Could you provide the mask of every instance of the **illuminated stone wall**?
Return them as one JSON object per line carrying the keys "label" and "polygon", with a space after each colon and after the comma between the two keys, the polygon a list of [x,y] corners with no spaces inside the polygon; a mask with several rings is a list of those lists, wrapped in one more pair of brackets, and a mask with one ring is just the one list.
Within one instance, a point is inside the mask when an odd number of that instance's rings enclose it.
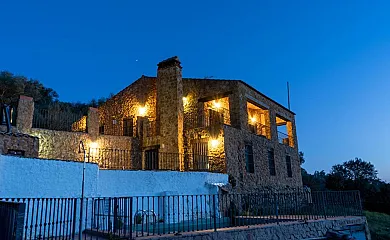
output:
{"label": "illuminated stone wall", "polygon": [[[183,89],[182,74],[180,62],[176,56],[163,61],[158,64],[157,79],[157,120],[159,124],[160,146],[160,152],[179,153],[183,153],[183,98]],[[181,170],[183,167],[182,162],[181,164]]]}
{"label": "illuminated stone wall", "polygon": [[[152,119],[156,119],[156,96],[157,92],[156,87],[156,77],[151,77],[143,76],[124,89],[107,101],[103,106],[99,107],[100,119],[100,124],[104,126],[104,132],[116,132],[116,135],[121,135],[123,127],[122,123],[123,119],[133,118],[133,125],[136,125],[138,116],[144,115]],[[141,107],[145,109],[145,113],[140,113],[140,109]]]}
{"label": "illuminated stone wall", "polygon": [[76,160],[83,161],[83,155],[79,153],[79,144],[81,140],[85,145],[86,149],[90,149],[91,143],[96,143],[95,146],[99,148],[109,148],[126,150],[130,150],[137,147],[137,140],[131,137],[118,136],[102,135],[95,137],[87,133],[58,131],[52,130],[32,128],[30,134],[39,138],[39,158],[66,160]]}

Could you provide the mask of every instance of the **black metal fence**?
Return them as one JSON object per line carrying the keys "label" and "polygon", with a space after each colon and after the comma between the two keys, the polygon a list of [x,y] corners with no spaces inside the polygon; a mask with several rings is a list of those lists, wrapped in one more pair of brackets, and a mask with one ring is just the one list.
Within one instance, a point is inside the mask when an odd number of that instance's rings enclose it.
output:
{"label": "black metal fence", "polygon": [[130,118],[126,119],[113,119],[109,121],[106,122],[100,126],[99,132],[100,134],[118,136],[126,136],[133,137],[137,136],[137,131],[136,120],[133,118]]}
{"label": "black metal fence", "polygon": [[70,239],[75,239],[80,236],[84,239],[95,239],[99,236],[104,237],[117,237],[131,239],[138,237],[200,231],[210,229],[216,231],[222,228],[268,224],[278,224],[284,222],[304,221],[330,218],[334,217],[361,216],[362,212],[359,191],[333,192],[319,192],[293,191],[281,193],[264,192],[245,194],[195,195],[121,197],[115,198],[84,198],[82,206],[80,198],[8,199],[2,199],[6,201],[26,203],[23,239],[47,239],[51,238]]}
{"label": "black metal fence", "polygon": [[218,157],[202,155],[161,152],[156,150],[144,151],[136,151],[120,149],[96,148],[89,148],[86,153],[87,162],[97,163],[101,169],[136,170],[170,170],[177,171],[181,170],[190,171],[200,171],[223,172],[225,171],[225,159]]}
{"label": "black metal fence", "polygon": [[72,111],[68,108],[55,105],[53,105],[43,108],[35,107],[34,111],[32,127],[35,128],[47,129],[52,130],[74,132],[86,132],[87,128],[87,118],[86,114],[82,111]]}
{"label": "black metal fence", "polygon": [[23,231],[25,212],[25,203],[20,203],[0,201],[0,239],[8,240],[9,239],[21,239],[23,236]]}

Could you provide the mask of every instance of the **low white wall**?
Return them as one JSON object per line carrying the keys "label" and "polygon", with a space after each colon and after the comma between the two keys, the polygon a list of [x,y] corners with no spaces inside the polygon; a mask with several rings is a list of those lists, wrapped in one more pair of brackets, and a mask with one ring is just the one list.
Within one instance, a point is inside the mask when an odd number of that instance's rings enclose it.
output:
{"label": "low white wall", "polygon": [[[98,196],[107,197],[130,196],[143,196],[147,195],[154,196],[189,194],[187,195],[202,194],[210,194],[217,193],[218,189],[217,185],[228,184],[228,176],[224,174],[201,172],[152,171],[99,170],[98,165],[86,163],[85,192],[85,197],[94,197]],[[82,170],[84,163],[78,162],[23,158],[11,156],[0,155],[0,198],[9,197],[18,198],[81,197]]]}
{"label": "low white wall", "polygon": [[[83,163],[56,160],[34,159],[0,155],[0,197],[18,197],[22,198],[41,197],[81,197],[82,173]],[[90,196],[96,193],[98,172],[98,166],[95,164],[86,164],[85,196]]]}
{"label": "low white wall", "polygon": [[209,194],[216,194],[218,191],[218,187],[214,184],[227,184],[228,180],[228,176],[224,174],[201,172],[189,172],[167,171],[132,171],[110,170],[100,170],[99,174],[98,191],[101,196],[151,196],[155,195],[159,196],[164,195],[186,195]]}

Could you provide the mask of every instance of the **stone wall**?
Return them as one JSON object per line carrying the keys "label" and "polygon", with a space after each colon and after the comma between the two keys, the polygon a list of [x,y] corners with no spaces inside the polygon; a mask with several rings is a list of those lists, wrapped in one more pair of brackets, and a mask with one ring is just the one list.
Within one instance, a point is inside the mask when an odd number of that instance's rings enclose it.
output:
{"label": "stone wall", "polygon": [[24,157],[38,157],[39,139],[35,137],[26,134],[14,133],[0,133],[0,154],[15,154],[12,152],[17,151],[22,151]]}
{"label": "stone wall", "polygon": [[66,160],[74,160],[83,161],[83,154],[79,154],[79,144],[82,140],[87,151],[93,145],[99,148],[109,148],[126,150],[130,150],[136,147],[138,143],[136,139],[131,137],[119,136],[101,135],[94,137],[91,134],[78,132],[67,132],[43,129],[31,128],[30,135],[37,137],[39,140],[39,158]]}
{"label": "stone wall", "polygon": [[[246,192],[251,191],[265,187],[283,188],[288,187],[297,188],[302,187],[302,181],[300,169],[299,157],[295,149],[277,142],[268,140],[266,137],[257,135],[228,126],[224,126],[225,149],[225,153],[227,164],[227,172],[236,183],[234,189],[238,191],[242,191]],[[253,146],[254,173],[249,173],[246,171],[245,150],[245,144],[249,144]],[[274,156],[276,172],[276,176],[271,176],[269,168],[268,151],[270,148],[274,149]],[[288,177],[287,173],[286,156],[287,155],[291,156],[292,170],[292,177]]]}
{"label": "stone wall", "polygon": [[[271,186],[274,188],[286,188],[284,187],[297,188],[302,187],[301,175],[298,151],[295,123],[295,114],[257,91],[241,81],[193,79],[189,79],[183,78],[183,85],[185,100],[185,113],[189,116],[192,114],[200,115],[200,109],[204,109],[204,102],[209,102],[215,99],[227,98],[229,102],[230,120],[230,124],[225,124],[224,128],[215,135],[210,129],[189,129],[185,130],[185,151],[191,152],[191,141],[198,139],[206,139],[210,140],[218,137],[221,144],[217,151],[209,151],[209,154],[214,155],[224,156],[227,162],[226,171],[236,183],[235,191],[250,191],[267,186]],[[293,141],[292,147],[285,145],[279,143],[276,122],[277,115],[289,121],[287,127],[288,133]],[[253,145],[255,173],[246,173],[245,150],[245,143]],[[251,133],[249,126],[250,117],[256,117],[259,122],[268,126],[261,137],[262,132]],[[276,176],[271,176],[269,171],[268,154],[268,149],[274,149]],[[287,155],[291,157],[292,177],[288,177],[286,159]],[[257,111],[248,110],[248,102],[263,108]]]}
{"label": "stone wall", "polygon": [[157,92],[156,85],[156,77],[151,77],[143,76],[137,80],[114,96],[99,108],[100,118],[99,123],[104,126],[104,131],[108,133],[116,131],[116,135],[123,135],[123,129],[122,120],[132,118],[133,120],[133,125],[136,125],[138,116],[140,116],[139,108],[143,106],[146,110],[144,114],[147,118],[156,119],[156,96]]}
{"label": "stone wall", "polygon": [[157,120],[159,124],[160,144],[161,142],[160,151],[174,153],[183,153],[183,115],[184,111],[183,106],[183,89],[182,72],[180,62],[177,56],[163,61],[158,64],[157,79]]}
{"label": "stone wall", "polygon": [[[185,233],[178,235],[168,235],[157,237],[157,236],[152,239],[175,239],[198,240],[218,240],[222,239],[233,240],[251,239],[266,240],[282,239],[286,240],[313,239],[325,237],[328,231],[344,229],[348,231],[351,225],[361,225],[364,230],[361,232],[353,233],[354,235],[359,236],[363,235],[364,239],[371,240],[365,217],[347,217],[345,218],[341,218],[325,220],[315,220],[304,223],[300,222],[275,224],[245,227],[240,227],[223,229],[219,229],[215,232],[211,230],[199,232]],[[337,238],[340,239],[347,239],[345,238]]]}

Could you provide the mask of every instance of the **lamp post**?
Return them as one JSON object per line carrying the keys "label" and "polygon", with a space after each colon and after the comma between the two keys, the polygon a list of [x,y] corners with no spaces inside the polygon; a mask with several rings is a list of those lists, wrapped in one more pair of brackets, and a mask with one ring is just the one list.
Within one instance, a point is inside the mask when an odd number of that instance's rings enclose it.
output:
{"label": "lamp post", "polygon": [[85,182],[85,178],[86,160],[86,152],[83,141],[80,141],[79,144],[79,153],[83,153],[83,162],[82,181],[81,197],[80,210],[80,223],[79,236],[79,240],[82,240],[82,229],[83,213],[84,195]]}

